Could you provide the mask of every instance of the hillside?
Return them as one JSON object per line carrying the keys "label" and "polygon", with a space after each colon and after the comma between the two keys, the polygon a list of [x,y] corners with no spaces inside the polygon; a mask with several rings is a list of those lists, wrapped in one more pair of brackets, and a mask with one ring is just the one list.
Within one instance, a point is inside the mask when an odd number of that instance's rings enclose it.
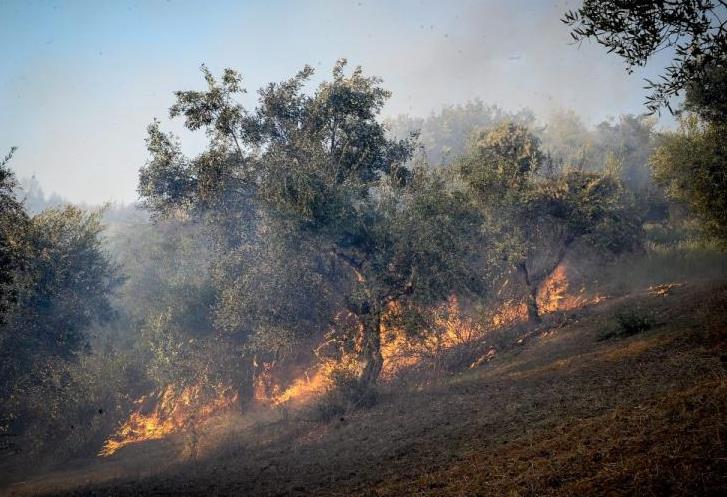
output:
{"label": "hillside", "polygon": [[[473,369],[466,368],[426,387],[390,386],[382,389],[376,405],[325,422],[312,419],[312,413],[261,412],[245,418],[229,415],[215,419],[194,437],[200,439],[197,460],[182,455],[190,435],[126,447],[111,458],[87,462],[79,469],[54,472],[6,487],[6,495],[218,495],[417,496],[668,495],[724,495],[727,487],[727,286],[701,283],[645,290],[566,315],[553,317],[534,333],[513,330],[498,339],[502,345],[493,359]],[[650,328],[629,336],[619,335],[616,317],[624,308],[637,309],[650,318]]]}

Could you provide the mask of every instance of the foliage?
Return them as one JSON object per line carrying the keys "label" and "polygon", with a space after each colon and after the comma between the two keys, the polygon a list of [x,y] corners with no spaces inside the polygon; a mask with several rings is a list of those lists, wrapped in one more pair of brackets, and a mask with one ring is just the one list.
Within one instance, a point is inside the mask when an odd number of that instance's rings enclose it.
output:
{"label": "foliage", "polygon": [[[405,168],[413,147],[412,142],[391,140],[377,117],[389,93],[379,86],[379,79],[364,76],[360,67],[345,75],[345,60],[335,65],[331,82],[322,82],[311,96],[302,90],[314,71],[308,66],[289,80],[262,88],[257,109],[247,112],[232,96],[242,91],[238,74],[227,69],[219,82],[203,67],[208,91],[179,91],[170,115],[183,116],[189,130],[204,128],[211,140],[208,150],[190,161],[179,153],[179,144],[152,125],[148,142],[152,158],[140,175],[140,195],[158,217],[183,214],[199,220],[216,234],[216,325],[221,332],[251,345],[269,344],[267,354],[279,349],[279,338],[303,334],[331,318],[336,305],[345,305],[364,322],[363,366],[369,381],[374,381],[380,369],[379,330],[382,308],[391,300],[404,299],[417,304],[445,299],[452,290],[478,286],[471,270],[465,269],[469,245],[464,241],[478,234],[471,213],[463,212],[460,194],[448,187],[444,178],[421,169]],[[335,295],[343,295],[344,302],[336,303]]]}
{"label": "foliage", "polygon": [[687,205],[700,221],[707,235],[722,241],[727,240],[727,162],[725,158],[727,154],[725,135],[727,127],[719,123],[701,122],[695,115],[681,117],[679,130],[672,132],[666,132],[661,135],[660,142],[651,159],[655,180],[665,187],[668,196]]}
{"label": "foliage", "polygon": [[23,306],[25,310],[29,310],[34,314],[27,317],[25,334],[33,343],[27,345],[31,348],[43,350],[58,355],[68,355],[77,352],[85,345],[82,331],[95,321],[108,321],[113,315],[107,296],[120,282],[102,247],[100,236],[103,227],[100,220],[101,212],[87,214],[77,208],[68,206],[64,208],[47,210],[32,219],[30,236],[34,254],[31,272],[34,284],[32,291]]}
{"label": "foliage", "polygon": [[415,135],[422,148],[425,160],[434,167],[445,166],[458,159],[467,149],[470,137],[475,131],[493,127],[505,121],[512,121],[531,127],[535,121],[535,117],[531,111],[525,110],[514,113],[508,112],[494,105],[486,105],[479,98],[461,105],[447,106],[425,118],[421,118],[404,115],[400,115],[386,122],[390,135],[398,137],[405,137]]}
{"label": "foliage", "polygon": [[691,81],[687,84],[684,104],[684,108],[689,111],[694,112],[706,121],[717,123],[727,123],[727,88],[727,68],[724,60],[719,60],[705,67],[703,76],[700,80]]}
{"label": "foliage", "polygon": [[[714,67],[722,68],[725,62],[724,56],[727,45],[727,32],[723,18],[726,5],[724,1],[698,0],[686,0],[677,2],[620,0],[585,0],[581,7],[564,15],[563,22],[572,27],[572,36],[577,42],[591,38],[625,59],[630,73],[635,66],[643,66],[652,55],[667,48],[673,48],[674,54],[672,62],[659,82],[646,81],[652,93],[647,99],[647,107],[655,113],[662,105],[670,109],[670,99],[689,86],[695,85],[701,88],[712,88]],[[723,102],[724,94],[709,90],[711,96]]]}
{"label": "foliage", "polygon": [[460,163],[461,173],[472,187],[482,193],[493,193],[500,190],[505,194],[523,191],[527,186],[529,181],[539,170],[544,161],[545,157],[540,148],[540,140],[531,133],[526,127],[510,122],[506,122],[490,130],[482,131],[473,138],[470,154],[462,159]]}
{"label": "foliage", "polygon": [[387,122],[391,136],[404,137],[415,133],[421,146],[421,153],[415,153],[415,158],[424,157],[432,167],[445,167],[457,161],[466,154],[473,138],[506,122],[512,122],[527,128],[540,140],[540,148],[547,159],[542,165],[540,175],[554,175],[564,170],[601,171],[611,168],[632,191],[654,195],[654,190],[647,162],[654,145],[654,119],[647,116],[624,115],[601,122],[594,127],[588,127],[577,113],[571,110],[554,111],[544,119],[543,125],[536,125],[536,118],[529,110],[511,114],[477,100],[459,106],[448,107],[423,119],[401,114]]}
{"label": "foliage", "polygon": [[616,324],[616,329],[603,335],[602,339],[605,340],[613,338],[623,338],[638,334],[648,330],[654,327],[656,323],[653,316],[639,305],[632,305],[618,311],[614,316]]}
{"label": "foliage", "polygon": [[618,253],[636,248],[640,235],[640,221],[634,209],[631,198],[620,180],[608,173],[590,173],[575,170],[556,175],[541,176],[537,174],[546,156],[539,150],[540,140],[523,127],[508,122],[491,131],[482,133],[474,142],[469,155],[461,159],[458,165],[459,175],[468,188],[476,208],[482,212],[487,233],[499,243],[496,250],[502,272],[517,270],[529,292],[527,300],[529,316],[532,321],[539,321],[536,299],[537,287],[560,263],[571,246],[579,240],[607,253]]}
{"label": "foliage", "polygon": [[29,241],[27,236],[30,220],[21,203],[15,196],[15,190],[17,186],[15,177],[11,170],[6,166],[11,159],[16,148],[12,148],[8,154],[0,162],[0,269],[0,327],[5,323],[12,310],[17,304],[24,287],[29,253]]}
{"label": "foliage", "polygon": [[[0,409],[0,429],[12,435],[30,435],[32,440],[25,439],[22,447],[30,451],[39,450],[70,436],[68,420],[77,415],[86,420],[95,409],[81,403],[89,400],[77,397],[86,389],[100,388],[94,392],[99,393],[107,386],[91,381],[90,370],[79,369],[79,365],[91,353],[89,329],[91,325],[107,322],[114,316],[108,297],[120,282],[115,268],[102,248],[100,213],[86,213],[74,207],[51,209],[31,218],[21,214],[20,218],[28,221],[15,226],[25,243],[22,278],[15,280],[14,294],[18,300],[0,325],[0,394],[4,400]],[[77,426],[71,422],[70,430]]]}

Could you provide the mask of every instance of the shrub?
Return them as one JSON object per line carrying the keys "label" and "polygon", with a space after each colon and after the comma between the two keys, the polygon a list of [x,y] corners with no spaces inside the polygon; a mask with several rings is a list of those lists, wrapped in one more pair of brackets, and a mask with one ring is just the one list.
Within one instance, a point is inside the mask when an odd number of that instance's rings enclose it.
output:
{"label": "shrub", "polygon": [[615,331],[608,333],[601,338],[605,339],[627,337],[646,331],[654,327],[656,323],[651,313],[644,310],[639,306],[633,306],[618,311],[615,315],[616,327]]}

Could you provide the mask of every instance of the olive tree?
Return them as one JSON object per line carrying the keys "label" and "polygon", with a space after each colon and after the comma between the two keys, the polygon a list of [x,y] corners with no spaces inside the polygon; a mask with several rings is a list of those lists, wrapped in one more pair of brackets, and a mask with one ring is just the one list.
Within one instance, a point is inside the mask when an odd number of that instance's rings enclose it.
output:
{"label": "olive tree", "polygon": [[485,130],[474,136],[469,153],[458,162],[458,173],[468,187],[471,198],[483,216],[486,232],[499,243],[493,253],[499,257],[502,271],[516,271],[521,277],[526,289],[526,301],[529,319],[533,324],[541,321],[536,299],[538,287],[560,264],[569,250],[578,240],[610,253],[617,253],[637,247],[641,224],[633,208],[631,197],[619,179],[611,174],[571,170],[555,175],[539,175],[538,171],[548,159],[540,150],[540,141],[523,126],[512,123],[505,123],[490,130]]}
{"label": "olive tree", "polygon": [[7,166],[16,148],[12,148],[8,154],[0,161],[0,325],[4,324],[12,310],[17,303],[23,286],[24,274],[27,267],[27,259],[29,255],[28,232],[30,219],[16,195],[17,182],[13,173]]}
{"label": "olive tree", "polygon": [[[447,298],[452,291],[475,289],[481,284],[471,266],[473,243],[480,231],[462,196],[441,177],[405,166],[413,149],[412,140],[391,140],[378,116],[389,94],[376,78],[365,76],[359,67],[346,75],[344,60],[334,66],[332,78],[306,94],[305,85],[314,72],[307,66],[291,79],[261,88],[257,107],[250,112],[234,99],[242,91],[240,75],[227,69],[219,81],[203,68],[207,90],[177,92],[177,103],[170,109],[172,117],[183,116],[189,130],[204,129],[210,138],[208,149],[193,160],[183,156],[173,138],[160,132],[157,124],[150,127],[150,163],[140,172],[140,195],[156,215],[190,215],[222,229],[221,258],[247,251],[259,251],[260,244],[271,243],[277,247],[269,269],[249,265],[251,259],[241,256],[233,271],[222,271],[230,277],[219,303],[221,326],[232,334],[242,326],[236,307],[246,309],[269,324],[266,329],[295,328],[315,306],[301,307],[289,292],[311,292],[320,312],[331,313],[333,304],[347,307],[361,321],[359,384],[367,386],[375,382],[381,370],[381,318],[386,304],[395,300],[427,305]],[[266,299],[267,308],[254,303]]]}
{"label": "olive tree", "polygon": [[[110,321],[114,314],[109,297],[120,281],[117,270],[102,247],[100,213],[87,213],[74,207],[46,210],[30,219],[22,210],[16,211],[16,221],[21,221],[12,227],[11,249],[22,248],[22,264],[17,275],[3,279],[11,284],[12,307],[6,307],[0,327],[0,419],[0,432],[18,436],[30,435],[36,445],[59,441],[70,434],[74,424],[64,422],[68,409],[83,387],[73,382],[73,370],[80,360],[91,353],[89,330],[92,325]],[[15,270],[13,266],[5,266],[2,272]]]}
{"label": "olive tree", "polygon": [[694,115],[681,117],[679,129],[662,133],[659,139],[659,144],[650,160],[656,181],[664,187],[669,197],[688,206],[701,223],[706,235],[724,243],[727,237],[727,143],[725,136],[727,125],[713,122],[703,122]]}

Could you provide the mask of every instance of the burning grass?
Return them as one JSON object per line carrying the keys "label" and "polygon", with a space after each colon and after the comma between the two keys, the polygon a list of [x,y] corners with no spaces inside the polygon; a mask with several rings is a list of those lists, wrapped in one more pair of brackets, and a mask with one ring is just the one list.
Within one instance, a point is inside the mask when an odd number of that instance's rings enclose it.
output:
{"label": "burning grass", "polygon": [[[471,345],[481,344],[491,330],[524,322],[527,318],[527,310],[524,303],[509,299],[483,319],[477,319],[464,311],[457,297],[453,295],[447,302],[429,311],[431,329],[412,337],[394,324],[402,310],[397,302],[389,303],[382,320],[382,354],[384,361],[381,377],[383,382],[393,383],[407,370],[417,370],[419,381],[431,380],[431,375],[423,374],[423,367],[436,375],[442,367],[442,361],[447,353]],[[136,402],[137,407],[113,435],[108,438],[98,455],[109,456],[127,445],[163,438],[175,432],[194,430],[197,424],[210,417],[231,408],[237,401],[237,395],[231,388],[219,385],[211,389],[205,388],[201,383],[181,388],[170,385],[155,394],[143,397]],[[259,405],[271,407],[300,407],[315,401],[337,387],[343,378],[356,377],[358,367],[356,346],[351,350],[343,350],[330,357],[320,354],[316,363],[286,385],[281,384],[276,377],[275,363],[262,363],[254,384],[254,398]],[[571,293],[567,267],[562,263],[541,286],[538,295],[538,305],[543,314],[576,309],[605,300],[600,296],[589,296],[584,287],[577,292]],[[352,321],[352,315],[343,313],[335,320],[340,326],[361,327],[360,323]],[[490,348],[483,357],[492,358],[494,350]],[[325,348],[326,341],[317,350]]]}
{"label": "burning grass", "polygon": [[115,432],[106,441],[98,455],[104,457],[112,455],[120,449],[129,445],[164,438],[173,433],[188,430],[218,414],[233,407],[237,403],[238,395],[230,386],[218,385],[211,389],[207,388],[200,382],[192,385],[181,388],[170,385],[156,393],[142,397],[134,403],[137,407]]}
{"label": "burning grass", "polygon": [[546,314],[555,312],[568,311],[581,308],[585,306],[599,303],[607,298],[601,295],[591,295],[585,285],[581,286],[576,292],[571,287],[571,280],[574,278],[568,278],[568,265],[560,263],[553,272],[541,285],[538,291],[537,302],[539,310],[542,314]]}

